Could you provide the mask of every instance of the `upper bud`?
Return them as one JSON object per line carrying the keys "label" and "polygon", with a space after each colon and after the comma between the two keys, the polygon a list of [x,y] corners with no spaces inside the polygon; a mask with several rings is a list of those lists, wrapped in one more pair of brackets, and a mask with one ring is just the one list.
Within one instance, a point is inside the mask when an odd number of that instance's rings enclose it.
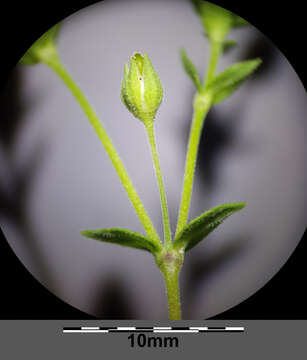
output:
{"label": "upper bud", "polygon": [[143,56],[139,53],[135,53],[130,59],[130,69],[126,63],[124,69],[124,75],[122,83],[121,96],[123,102],[131,113],[137,118],[144,122],[153,121],[158,108],[162,100],[163,92],[162,86],[159,78],[154,68],[151,63],[147,54]]}
{"label": "upper bud", "polygon": [[55,56],[57,56],[56,42],[58,33],[60,26],[60,22],[46,32],[35,42],[32,45],[23,56],[20,60],[20,63],[24,65],[33,65],[42,62],[47,63],[53,60]]}
{"label": "upper bud", "polygon": [[237,15],[221,7],[209,2],[202,0],[192,0],[192,2],[196,11],[200,17],[203,26],[209,39],[213,41],[219,42],[223,42],[226,38],[229,31],[233,28],[246,25],[249,23]]}

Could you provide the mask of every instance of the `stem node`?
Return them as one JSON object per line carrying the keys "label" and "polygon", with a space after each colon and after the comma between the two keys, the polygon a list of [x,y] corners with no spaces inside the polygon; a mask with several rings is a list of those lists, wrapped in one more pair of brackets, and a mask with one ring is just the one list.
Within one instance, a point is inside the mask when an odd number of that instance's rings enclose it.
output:
{"label": "stem node", "polygon": [[168,301],[169,317],[170,320],[181,320],[180,290],[179,292],[179,276],[180,270],[183,264],[184,252],[172,249],[163,249],[160,254],[156,258],[156,262],[164,277]]}

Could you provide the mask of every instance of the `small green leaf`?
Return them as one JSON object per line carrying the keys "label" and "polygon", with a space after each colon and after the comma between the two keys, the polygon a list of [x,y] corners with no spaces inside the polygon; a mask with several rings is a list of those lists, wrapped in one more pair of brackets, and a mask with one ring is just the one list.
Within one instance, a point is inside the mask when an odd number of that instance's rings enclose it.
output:
{"label": "small green leaf", "polygon": [[51,28],[46,32],[35,42],[33,44],[22,57],[19,62],[24,65],[34,65],[43,61],[47,61],[56,54],[56,42],[59,30],[61,23],[58,23]]}
{"label": "small green leaf", "polygon": [[246,203],[228,203],[212,208],[193,220],[188,224],[182,230],[175,239],[174,244],[174,248],[184,248],[186,252],[191,249],[201,241],[225,220],[229,216],[245,207]]}
{"label": "small green leaf", "polygon": [[101,229],[89,230],[85,230],[81,231],[81,234],[86,237],[89,238],[104,242],[112,243],[120,245],[139,249],[143,250],[148,251],[154,254],[158,252],[162,248],[159,244],[151,239],[135,232],[126,229],[116,228],[103,228]]}
{"label": "small green leaf", "polygon": [[237,88],[241,85],[241,82],[238,83],[233,85],[226,88],[222,90],[216,95],[215,95],[214,99],[212,103],[214,105],[216,105],[220,103],[227,98],[233,93],[235,92]]}
{"label": "small green leaf", "polygon": [[181,60],[185,71],[187,74],[191,79],[198,90],[200,91],[201,87],[201,85],[198,73],[196,68],[187,55],[185,49],[181,48],[183,49],[180,49]]}
{"label": "small green leaf", "polygon": [[213,96],[213,104],[216,105],[229,96],[243,83],[243,81],[257,69],[261,63],[261,59],[257,58],[256,59],[244,61],[239,63],[234,64],[230,66],[225,70],[215,77],[208,85],[207,89]]}

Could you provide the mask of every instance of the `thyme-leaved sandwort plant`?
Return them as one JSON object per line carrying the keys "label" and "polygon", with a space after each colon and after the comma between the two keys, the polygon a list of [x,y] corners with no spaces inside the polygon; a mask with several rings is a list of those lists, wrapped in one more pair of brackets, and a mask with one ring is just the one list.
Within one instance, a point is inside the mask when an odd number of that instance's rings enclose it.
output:
{"label": "thyme-leaved sandwort plant", "polygon": [[93,108],[78,86],[61,63],[57,49],[56,42],[60,25],[55,25],[33,44],[20,61],[23,65],[31,65],[42,62],[52,69],[64,83],[80,105],[105,149],[122,183],[140,221],[144,228],[146,235],[122,228],[104,228],[80,231],[82,235],[88,238],[143,250],[150,252],[164,277],[168,301],[169,319],[174,320],[181,319],[179,276],[186,253],[193,248],[223,222],[228,217],[246,206],[244,202],[222,204],[208,210],[193,220],[188,221],[194,176],[200,138],[207,112],[235,92],[247,77],[252,74],[261,63],[261,59],[254,59],[233,64],[221,72],[217,71],[219,59],[225,49],[234,46],[235,42],[227,38],[230,30],[236,27],[247,25],[246,21],[231,12],[205,1],[193,0],[194,8],[199,16],[210,45],[210,54],[208,66],[202,79],[183,48],[180,52],[183,68],[194,84],[196,89],[193,104],[193,115],[188,143],[181,199],[175,235],[172,237],[166,196],[155,136],[156,114],[163,97],[163,90],[161,82],[147,54],[143,55],[137,51],[130,59],[130,63],[125,65],[121,91],[122,101],[130,112],[143,123],[151,153],[160,195],[164,233],[164,242],[159,236],[115,147]]}

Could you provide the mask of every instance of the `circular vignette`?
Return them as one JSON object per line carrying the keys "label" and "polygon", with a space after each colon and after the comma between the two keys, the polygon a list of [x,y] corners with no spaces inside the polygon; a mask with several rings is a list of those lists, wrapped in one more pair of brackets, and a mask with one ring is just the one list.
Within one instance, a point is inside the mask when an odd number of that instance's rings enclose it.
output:
{"label": "circular vignette", "polygon": [[[306,180],[304,132],[305,92],[292,68],[275,47],[253,27],[230,34],[240,45],[220,60],[220,70],[238,59],[248,57],[257,48],[267,50],[267,60],[260,72],[235,95],[210,113],[205,126],[192,202],[191,219],[220,202],[247,200],[247,211],[230,220],[217,230],[196,250],[187,255],[182,272],[182,297],[184,318],[211,317],[234,306],[253,294],[272,278],[287,260],[297,245],[305,227],[304,184]],[[15,210],[22,205],[21,214],[15,211],[19,218],[25,217],[22,231],[15,226],[9,213],[4,215],[1,225],[11,247],[28,270],[50,290],[66,302],[94,316],[107,317],[105,298],[113,300],[115,296],[124,299],[122,307],[135,318],[166,318],[167,310],[161,275],[148,255],[85,240],[78,234],[82,228],[121,226],[137,231],[141,228],[106,156],[84,116],[68,92],[47,68],[41,67],[16,68],[13,75],[22,80],[16,88],[21,103],[31,105],[26,113],[16,115],[24,125],[13,143],[15,158],[7,162],[7,193],[12,193],[14,183],[29,175],[29,193],[20,204],[14,201]],[[84,9],[64,20],[59,45],[61,58],[95,107],[120,153],[155,223],[160,224],[158,195],[145,139],[140,124],[129,116],[120,102],[119,95],[123,64],[134,50],[147,51],[153,58],[167,94],[157,118],[157,133],[162,166],[168,194],[173,228],[175,224],[182,179],[186,141],[191,115],[192,86],[180,67],[178,49],[184,45],[200,71],[204,68],[204,54],[208,54],[208,45],[203,37],[200,23],[188,2],[165,2],[162,12],[162,3],[130,1],[128,6],[119,1],[106,2]],[[33,259],[33,252],[39,252],[38,258],[53,280],[48,280]],[[150,20],[150,14],[160,17],[159,29]],[[29,242],[24,243],[28,235],[35,240],[32,245],[37,250],[29,250]],[[112,35],[101,40],[100,33]],[[182,29],[183,21],[189,25]],[[10,179],[16,171],[19,175]],[[37,163],[38,170],[32,172]]]}

